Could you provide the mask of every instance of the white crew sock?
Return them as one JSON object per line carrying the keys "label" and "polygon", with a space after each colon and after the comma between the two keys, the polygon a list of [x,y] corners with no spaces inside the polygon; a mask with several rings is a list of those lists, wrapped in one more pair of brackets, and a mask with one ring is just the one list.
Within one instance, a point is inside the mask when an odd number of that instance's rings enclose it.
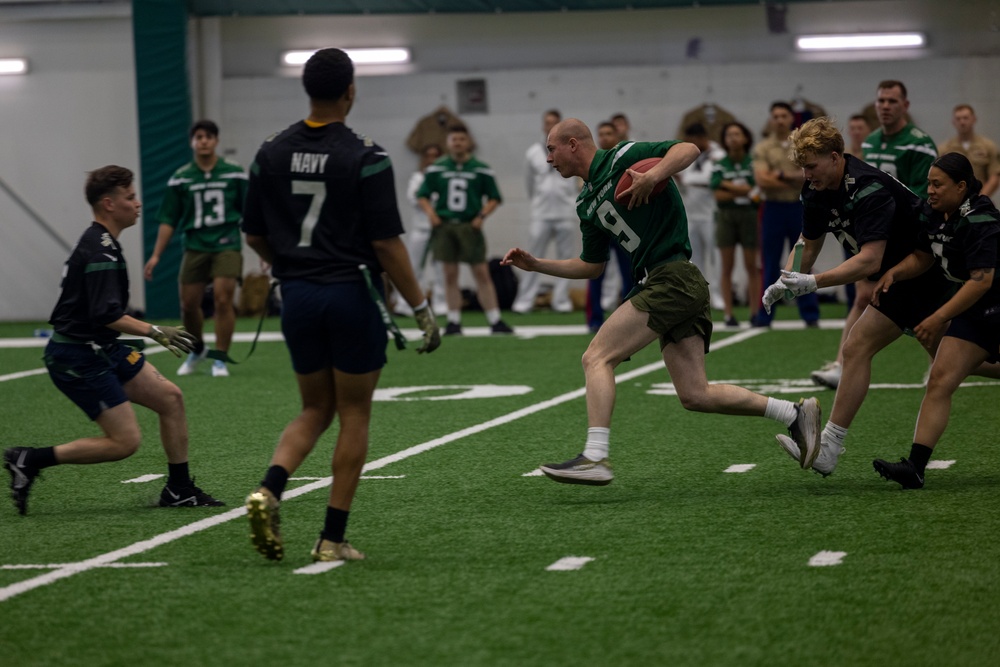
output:
{"label": "white crew sock", "polygon": [[501,311],[497,308],[489,309],[485,311],[486,318],[491,326],[495,324],[500,321],[501,317]]}
{"label": "white crew sock", "polygon": [[769,398],[765,410],[765,417],[778,421],[789,427],[794,423],[797,417],[797,413],[795,407],[795,403],[782,399]]}
{"label": "white crew sock", "polygon": [[825,426],[821,435],[821,442],[825,442],[835,446],[837,449],[842,448],[849,429],[836,425],[832,421],[828,421]]}
{"label": "white crew sock", "polygon": [[447,314],[447,319],[449,323],[457,324],[461,324],[461,311],[448,309]]}
{"label": "white crew sock", "polygon": [[590,427],[588,430],[587,440],[583,453],[584,457],[591,461],[598,462],[608,457],[609,449],[609,441],[610,429],[602,427]]}

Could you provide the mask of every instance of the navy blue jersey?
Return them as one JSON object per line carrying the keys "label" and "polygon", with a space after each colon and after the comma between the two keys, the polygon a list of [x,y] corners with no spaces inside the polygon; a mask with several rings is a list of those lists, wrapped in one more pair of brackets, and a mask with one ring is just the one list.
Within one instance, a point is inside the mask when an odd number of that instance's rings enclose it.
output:
{"label": "navy blue jersey", "polygon": [[116,339],[120,333],[105,326],[124,316],[129,300],[129,284],[125,259],[119,243],[103,225],[94,222],[82,235],[64,265],[60,296],[49,321],[55,332],[73,338],[105,344]]}
{"label": "navy blue jersey", "polygon": [[355,281],[363,279],[358,267],[364,263],[376,276],[381,270],[371,242],[402,235],[403,227],[397,207],[392,167],[388,154],[370,139],[354,132],[339,122],[316,127],[300,121],[263,142],[251,167],[242,230],[249,235],[265,236],[274,253],[273,275],[280,279],[303,279],[319,283]]}
{"label": "navy blue jersey", "polygon": [[[1000,239],[1000,213],[988,197],[978,195],[965,201],[960,208],[946,219],[942,213],[935,212],[926,204],[921,216],[924,229],[918,240],[918,248],[933,255],[948,279],[962,284],[969,279],[971,270],[980,269],[998,268],[998,243]],[[994,274],[994,281],[990,292],[1000,293],[1000,283]]]}
{"label": "navy blue jersey", "polygon": [[803,237],[814,241],[831,232],[850,254],[856,255],[866,242],[887,241],[880,269],[869,279],[876,280],[914,250],[920,230],[919,215],[923,202],[894,177],[850,155],[845,155],[844,180],[837,189],[815,191],[807,181],[800,196],[803,203]]}

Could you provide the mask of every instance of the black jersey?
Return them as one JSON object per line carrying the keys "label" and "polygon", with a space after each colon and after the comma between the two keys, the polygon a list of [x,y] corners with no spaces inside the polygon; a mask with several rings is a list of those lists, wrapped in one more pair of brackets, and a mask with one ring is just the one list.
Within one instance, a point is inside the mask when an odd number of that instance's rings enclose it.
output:
{"label": "black jersey", "polygon": [[[978,195],[965,201],[959,209],[946,220],[944,214],[934,211],[926,204],[921,216],[923,232],[918,239],[918,248],[933,255],[948,279],[962,284],[969,279],[971,270],[980,269],[998,268],[998,243],[1000,239],[1000,213],[988,196]],[[995,277],[990,293],[1000,293],[1000,282]]]}
{"label": "black jersey", "polygon": [[73,338],[105,344],[116,339],[120,333],[105,326],[119,319],[125,314],[129,299],[129,284],[125,259],[119,243],[104,226],[94,222],[82,235],[64,265],[60,296],[49,321],[55,332]]}
{"label": "black jersey", "polygon": [[894,177],[850,155],[845,155],[844,180],[836,190],[815,191],[808,182],[803,187],[801,197],[804,207],[803,218],[803,237],[812,240],[819,239],[826,233],[832,233],[850,254],[856,255],[865,243],[883,240],[887,242],[880,269],[869,279],[876,280],[914,250],[920,228],[919,217],[922,201]]}
{"label": "black jersey", "polygon": [[392,167],[388,154],[370,139],[354,132],[339,122],[316,127],[301,121],[263,142],[251,167],[242,230],[249,235],[265,236],[274,253],[273,275],[280,279],[303,279],[320,283],[355,281],[364,279],[358,268],[363,263],[376,275],[382,271],[370,242],[401,235],[404,231],[397,207]]}

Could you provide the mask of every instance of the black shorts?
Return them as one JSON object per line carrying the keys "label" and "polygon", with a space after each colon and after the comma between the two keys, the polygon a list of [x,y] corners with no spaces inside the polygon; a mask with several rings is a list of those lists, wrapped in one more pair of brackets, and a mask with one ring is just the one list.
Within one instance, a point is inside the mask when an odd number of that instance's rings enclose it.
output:
{"label": "black shorts", "polygon": [[45,348],[44,359],[50,378],[57,388],[86,413],[91,420],[95,420],[103,411],[129,401],[123,386],[140,372],[145,363],[145,356],[136,349],[117,342],[95,348],[89,343],[67,343],[50,341]]}
{"label": "black shorts", "polygon": [[953,319],[944,335],[968,341],[982,348],[989,354],[987,361],[991,363],[1000,362],[1000,295],[988,293],[970,308]]}
{"label": "black shorts", "polygon": [[[361,281],[320,284],[302,280],[288,280],[281,283],[282,307],[282,329],[295,372],[302,375],[333,368],[346,373],[361,374],[381,369],[386,362],[387,329],[365,283]],[[373,277],[382,288],[378,276]]]}
{"label": "black shorts", "polygon": [[945,278],[936,266],[914,279],[894,283],[887,292],[879,296],[879,306],[872,305],[908,335],[913,335],[913,329],[952,297],[958,288],[957,284]]}

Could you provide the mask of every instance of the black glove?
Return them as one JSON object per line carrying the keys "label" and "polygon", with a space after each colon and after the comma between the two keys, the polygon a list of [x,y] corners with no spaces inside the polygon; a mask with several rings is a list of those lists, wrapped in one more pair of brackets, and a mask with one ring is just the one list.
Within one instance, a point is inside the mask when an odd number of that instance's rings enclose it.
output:
{"label": "black glove", "polygon": [[417,349],[418,353],[431,352],[440,346],[441,340],[439,328],[436,322],[434,314],[429,305],[425,307],[414,311],[415,320],[418,326],[423,332],[423,345]]}
{"label": "black glove", "polygon": [[186,331],[184,327],[158,326],[152,325],[148,336],[178,357],[185,353],[193,351],[197,342],[194,336]]}

